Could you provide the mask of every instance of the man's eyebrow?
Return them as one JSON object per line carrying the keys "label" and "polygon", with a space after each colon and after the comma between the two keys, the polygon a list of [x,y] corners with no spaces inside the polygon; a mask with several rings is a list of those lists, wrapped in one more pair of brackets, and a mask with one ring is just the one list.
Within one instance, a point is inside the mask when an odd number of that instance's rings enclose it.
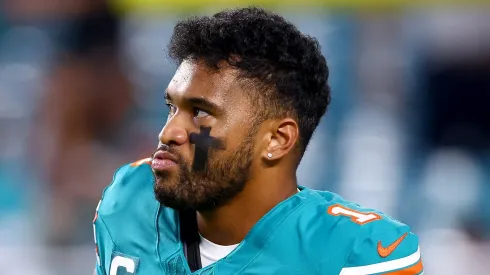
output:
{"label": "man's eyebrow", "polygon": [[[205,109],[208,109],[209,111],[222,112],[223,110],[221,107],[214,103],[204,98],[200,97],[184,97],[183,100],[184,103],[190,105],[198,106]],[[165,91],[165,99],[168,101],[172,101],[172,99],[168,91]]]}
{"label": "man's eyebrow", "polygon": [[198,106],[209,110],[212,111],[222,111],[222,108],[216,104],[208,100],[201,97],[190,97],[183,99],[187,102],[192,105]]}

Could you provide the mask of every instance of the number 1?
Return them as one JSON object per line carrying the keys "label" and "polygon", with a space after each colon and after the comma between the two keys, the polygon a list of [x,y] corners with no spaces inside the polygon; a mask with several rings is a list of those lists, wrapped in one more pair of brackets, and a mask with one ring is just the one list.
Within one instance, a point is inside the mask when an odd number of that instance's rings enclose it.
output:
{"label": "number 1", "polygon": [[366,213],[359,212],[348,208],[339,204],[335,204],[335,205],[330,206],[327,211],[330,215],[337,216],[341,215],[343,216],[350,217],[352,221],[358,224],[362,225],[373,221],[382,219],[382,217],[372,212]]}

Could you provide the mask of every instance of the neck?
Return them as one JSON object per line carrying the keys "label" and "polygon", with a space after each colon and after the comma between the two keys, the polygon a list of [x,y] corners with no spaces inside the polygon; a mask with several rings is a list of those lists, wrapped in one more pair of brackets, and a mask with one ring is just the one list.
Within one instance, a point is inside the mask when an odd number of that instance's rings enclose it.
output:
{"label": "neck", "polygon": [[274,182],[263,180],[251,181],[247,183],[245,189],[230,202],[220,208],[209,211],[202,211],[198,212],[197,217],[199,231],[202,236],[212,242],[221,245],[233,245],[241,242],[252,228],[262,217],[279,203],[297,193],[297,185],[295,176],[285,179],[281,179],[276,176]]}

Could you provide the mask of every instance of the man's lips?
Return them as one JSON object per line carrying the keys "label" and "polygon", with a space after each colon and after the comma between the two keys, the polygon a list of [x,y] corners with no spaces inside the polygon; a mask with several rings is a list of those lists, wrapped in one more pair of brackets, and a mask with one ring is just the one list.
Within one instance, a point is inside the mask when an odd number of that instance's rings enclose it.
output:
{"label": "man's lips", "polygon": [[151,162],[151,166],[153,170],[158,171],[164,171],[169,169],[177,165],[178,160],[177,159],[174,155],[166,151],[160,151],[162,150],[158,151],[154,154]]}

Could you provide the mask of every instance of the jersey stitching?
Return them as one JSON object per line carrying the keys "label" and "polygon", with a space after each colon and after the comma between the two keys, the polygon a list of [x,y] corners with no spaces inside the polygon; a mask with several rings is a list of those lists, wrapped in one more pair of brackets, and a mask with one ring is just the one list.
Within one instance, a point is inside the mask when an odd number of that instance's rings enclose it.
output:
{"label": "jersey stitching", "polygon": [[162,264],[162,263],[159,251],[160,240],[158,223],[158,219],[161,209],[161,207],[157,207],[156,212],[155,220],[155,224],[156,242],[156,246],[155,250],[158,258],[158,262],[162,272],[165,272],[165,270]]}
{"label": "jersey stitching", "polygon": [[114,241],[111,233],[109,229],[101,216],[99,214],[99,219],[103,225],[107,232],[111,241],[114,246],[114,248],[123,253],[125,252],[123,251],[118,247]]}
{"label": "jersey stitching", "polygon": [[170,255],[164,260],[165,266],[165,267],[164,271],[168,271],[169,262],[173,260],[175,259],[173,258],[179,258],[184,261],[183,266],[184,269],[186,270],[187,274],[197,274],[202,270],[198,270],[193,273],[194,272],[191,272],[189,267],[186,263],[185,261],[185,257],[183,257],[183,255],[181,247],[179,246],[174,252],[170,253]]}

